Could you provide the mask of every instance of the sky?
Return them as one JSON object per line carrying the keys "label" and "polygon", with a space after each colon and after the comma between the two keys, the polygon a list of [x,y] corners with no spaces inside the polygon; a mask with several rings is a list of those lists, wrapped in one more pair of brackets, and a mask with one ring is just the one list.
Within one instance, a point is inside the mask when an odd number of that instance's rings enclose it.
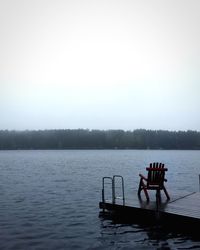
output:
{"label": "sky", "polygon": [[133,130],[138,128],[157,130],[195,130],[200,131],[200,120],[199,116],[200,98],[200,0],[16,0],[0,0],[0,130],[79,129],[114,129]]}

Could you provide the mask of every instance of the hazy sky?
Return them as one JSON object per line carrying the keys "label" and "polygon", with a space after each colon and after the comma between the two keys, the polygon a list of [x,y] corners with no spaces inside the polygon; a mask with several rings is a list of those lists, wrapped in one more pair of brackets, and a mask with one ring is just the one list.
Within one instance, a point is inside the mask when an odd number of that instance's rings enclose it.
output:
{"label": "hazy sky", "polygon": [[115,129],[133,130],[138,128],[153,129],[184,130],[200,130],[200,119],[199,115],[200,101],[200,0],[78,0],[0,0],[0,129],[58,129],[62,128]]}

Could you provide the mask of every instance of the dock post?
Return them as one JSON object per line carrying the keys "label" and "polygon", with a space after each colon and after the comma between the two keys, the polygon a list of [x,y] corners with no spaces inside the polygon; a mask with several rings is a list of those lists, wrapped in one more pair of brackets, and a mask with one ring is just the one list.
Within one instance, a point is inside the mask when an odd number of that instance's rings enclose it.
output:
{"label": "dock post", "polygon": [[112,204],[115,204],[115,181],[113,176],[112,181]]}
{"label": "dock post", "polygon": [[199,175],[199,193],[200,191],[200,173]]}

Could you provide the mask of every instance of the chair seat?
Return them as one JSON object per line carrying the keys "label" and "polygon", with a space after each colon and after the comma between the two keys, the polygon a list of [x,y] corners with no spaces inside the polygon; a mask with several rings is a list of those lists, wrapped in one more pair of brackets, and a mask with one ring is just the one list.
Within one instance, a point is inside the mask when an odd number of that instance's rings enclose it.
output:
{"label": "chair seat", "polygon": [[149,189],[162,189],[164,187],[159,185],[158,185],[154,184],[156,185],[147,185],[146,187]]}

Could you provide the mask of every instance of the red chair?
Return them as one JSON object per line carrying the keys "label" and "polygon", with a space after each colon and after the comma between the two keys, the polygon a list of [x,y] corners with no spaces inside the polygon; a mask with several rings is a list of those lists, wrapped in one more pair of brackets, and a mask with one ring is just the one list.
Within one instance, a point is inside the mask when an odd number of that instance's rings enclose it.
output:
{"label": "red chair", "polygon": [[149,167],[145,168],[148,172],[147,177],[145,177],[141,174],[139,174],[140,178],[140,181],[138,191],[138,195],[139,197],[142,190],[143,190],[147,200],[149,200],[148,190],[156,190],[156,196],[159,197],[160,197],[160,191],[163,190],[168,200],[170,199],[170,197],[164,185],[164,182],[168,181],[165,178],[165,172],[169,169],[165,168],[164,169],[164,164],[160,163],[151,163]]}

